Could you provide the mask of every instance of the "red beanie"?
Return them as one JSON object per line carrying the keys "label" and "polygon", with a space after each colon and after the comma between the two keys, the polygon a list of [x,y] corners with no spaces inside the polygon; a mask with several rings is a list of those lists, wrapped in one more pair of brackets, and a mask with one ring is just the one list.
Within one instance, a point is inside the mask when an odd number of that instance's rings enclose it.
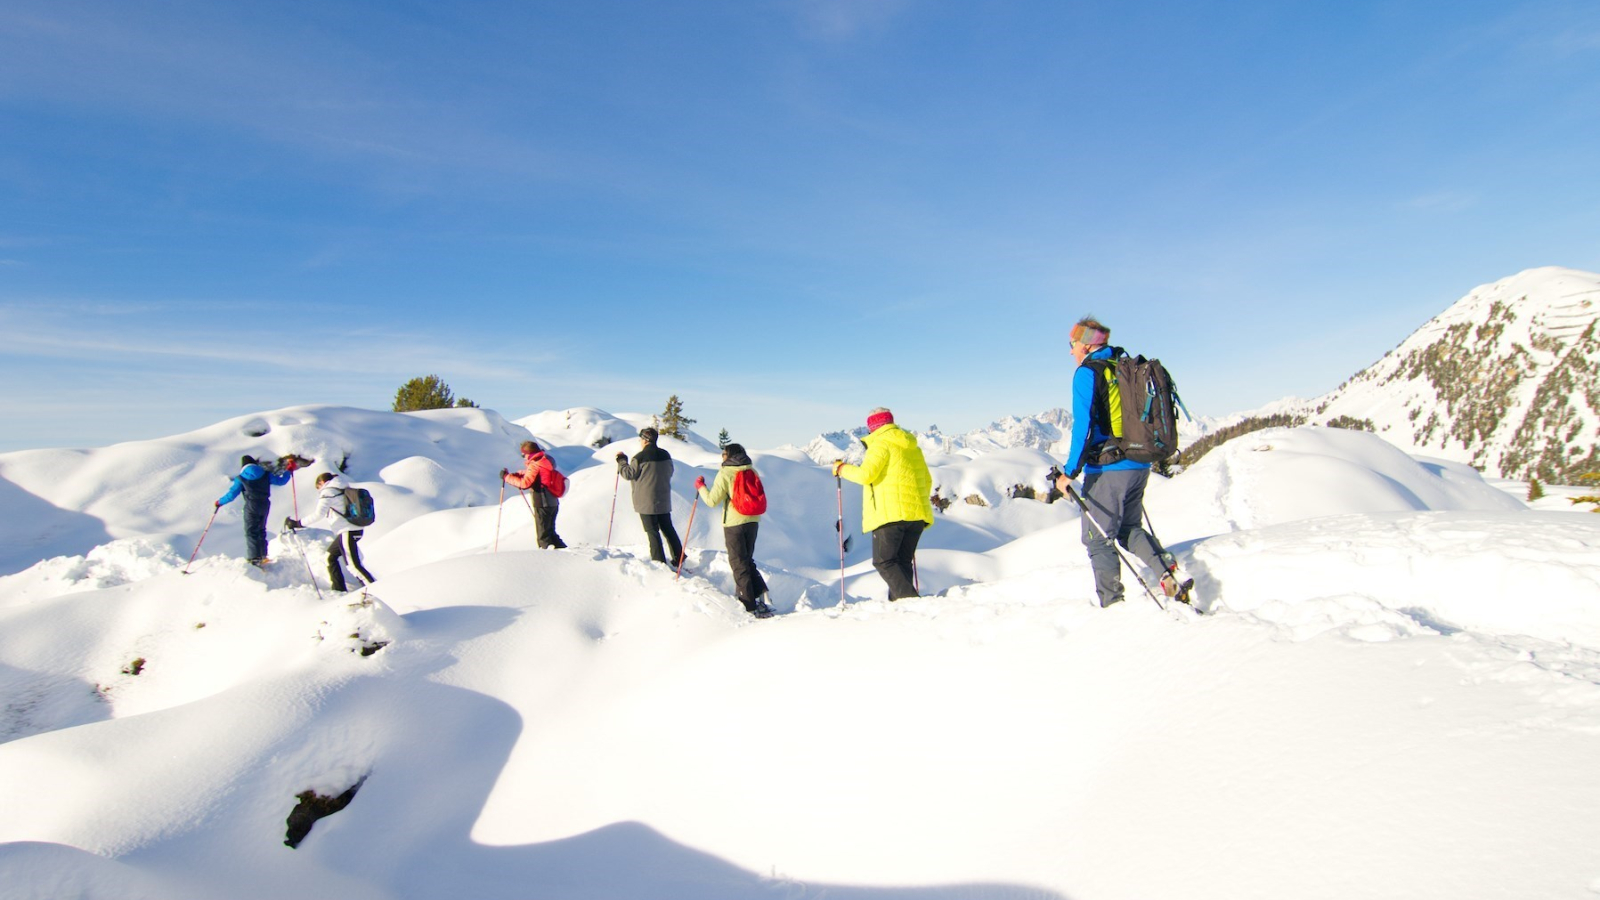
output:
{"label": "red beanie", "polygon": [[894,421],[893,415],[889,410],[881,408],[871,413],[870,413],[867,419],[867,425],[870,433],[875,431],[883,425],[892,424]]}

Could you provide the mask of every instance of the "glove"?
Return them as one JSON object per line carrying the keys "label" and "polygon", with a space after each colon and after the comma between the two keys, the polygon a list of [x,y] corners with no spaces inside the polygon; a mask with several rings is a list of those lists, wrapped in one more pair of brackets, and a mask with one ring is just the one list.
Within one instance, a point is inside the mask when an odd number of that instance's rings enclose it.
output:
{"label": "glove", "polygon": [[626,454],[622,452],[618,452],[616,456],[616,461],[619,463],[624,463],[628,460]]}
{"label": "glove", "polygon": [[502,468],[499,473],[501,479],[504,481],[509,474],[509,470],[506,468]]}
{"label": "glove", "polygon": [[835,460],[833,464],[832,473],[836,478],[840,476],[841,469],[845,464],[843,460]]}
{"label": "glove", "polygon": [[286,526],[292,530],[299,530],[305,527],[298,519],[289,518],[285,520]]}
{"label": "glove", "polygon": [[705,489],[707,485],[704,476],[697,476],[693,485],[698,489]]}
{"label": "glove", "polygon": [[214,509],[219,509],[223,504],[219,501],[214,501]]}
{"label": "glove", "polygon": [[284,467],[286,471],[292,472],[297,470],[298,466],[298,460],[295,456],[291,456],[287,457]]}

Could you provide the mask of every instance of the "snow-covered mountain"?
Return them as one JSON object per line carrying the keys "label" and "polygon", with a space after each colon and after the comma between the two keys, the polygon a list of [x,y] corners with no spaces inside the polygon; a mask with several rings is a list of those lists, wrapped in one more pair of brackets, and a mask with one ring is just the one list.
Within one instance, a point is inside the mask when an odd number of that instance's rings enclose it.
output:
{"label": "snow-covered mountain", "polygon": [[1555,267],[1535,268],[1478,288],[1413,333],[1395,349],[1333,391],[1296,409],[1317,422],[1342,416],[1371,421],[1377,432],[1395,444],[1474,465],[1490,475],[1571,484],[1581,473],[1600,471],[1600,274]]}
{"label": "snow-covered mountain", "polygon": [[[1060,458],[1069,450],[1072,415],[1068,409],[1053,408],[1035,415],[1007,416],[986,427],[955,435],[943,433],[936,425],[913,431],[925,453],[972,458],[1001,450],[1032,449]],[[798,449],[816,463],[825,464],[840,458],[857,463],[864,451],[860,439],[868,430],[863,426],[853,429],[830,432],[816,437]],[[1219,424],[1234,421],[1238,416],[1223,420],[1206,417],[1180,419],[1180,434],[1185,444],[1215,429]]]}

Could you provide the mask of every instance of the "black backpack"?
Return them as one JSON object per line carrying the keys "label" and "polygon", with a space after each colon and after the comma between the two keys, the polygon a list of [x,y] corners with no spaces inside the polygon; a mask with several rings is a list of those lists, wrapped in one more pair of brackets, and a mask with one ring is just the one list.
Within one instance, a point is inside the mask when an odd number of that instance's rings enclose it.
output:
{"label": "black backpack", "polygon": [[1139,356],[1130,356],[1121,348],[1112,348],[1112,358],[1083,362],[1097,375],[1093,414],[1100,430],[1112,436],[1103,443],[1083,450],[1087,463],[1098,465],[1108,465],[1126,459],[1148,464],[1161,464],[1177,454],[1179,447],[1177,416],[1179,408],[1187,415],[1172,378],[1160,361]]}
{"label": "black backpack", "polygon": [[373,524],[375,520],[375,506],[373,497],[366,488],[348,487],[344,489],[347,506],[344,516],[353,526],[364,527]]}

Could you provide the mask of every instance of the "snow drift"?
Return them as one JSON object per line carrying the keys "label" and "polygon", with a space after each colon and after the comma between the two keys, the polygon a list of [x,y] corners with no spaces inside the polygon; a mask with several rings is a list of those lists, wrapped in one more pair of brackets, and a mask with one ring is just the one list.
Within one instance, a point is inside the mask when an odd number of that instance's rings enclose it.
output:
{"label": "snow drift", "polygon": [[[0,606],[0,894],[9,897],[695,897],[1584,897],[1600,884],[1600,774],[1600,516],[1528,508],[1466,467],[1407,456],[1369,433],[1273,429],[1225,444],[1179,478],[1150,485],[1151,521],[1197,579],[1204,615],[1158,609],[1129,581],[1129,603],[1098,610],[1072,508],[1006,496],[1056,462],[1041,448],[936,457],[935,476],[958,500],[928,533],[918,558],[924,598],[888,603],[859,530],[859,492],[846,487],[845,526],[853,540],[840,585],[834,479],[799,449],[752,454],[773,500],[756,551],[781,616],[755,622],[734,601],[716,516],[693,501],[691,483],[718,463],[709,441],[673,442],[676,520],[690,549],[690,575],[650,562],[611,456],[636,450],[639,418],[579,409],[508,421],[481,409],[403,415],[303,406],[241,418],[163,441],[0,456],[0,500],[12,545]],[[238,520],[218,521],[186,576],[189,553],[240,454],[256,450],[338,459],[378,497],[380,521],[364,544],[378,581],[370,599],[327,594],[316,533],[273,542],[277,563],[261,572],[239,560]],[[495,474],[529,435],[548,445],[573,482],[557,523],[571,550],[538,552],[523,499],[500,496]],[[349,806],[317,822],[297,850],[284,846],[286,819],[303,792],[333,796],[360,785]],[[274,496],[275,513],[310,502],[309,479]]]}

